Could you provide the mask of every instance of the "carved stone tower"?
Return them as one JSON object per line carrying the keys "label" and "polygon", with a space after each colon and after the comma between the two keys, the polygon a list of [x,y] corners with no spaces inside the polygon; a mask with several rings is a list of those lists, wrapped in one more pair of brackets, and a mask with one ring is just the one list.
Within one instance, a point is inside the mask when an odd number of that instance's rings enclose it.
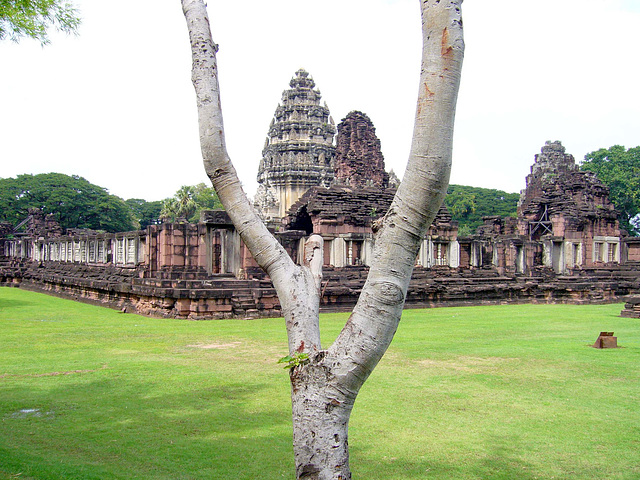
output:
{"label": "carved stone tower", "polygon": [[320,105],[321,95],[319,90],[314,89],[315,83],[306,70],[300,68],[290,82],[290,88],[282,93],[282,103],[277,108],[271,123],[260,163],[257,177],[258,185],[255,201],[256,206],[265,220],[270,223],[277,223],[293,203],[312,186],[330,186],[334,177],[334,161],[335,149],[333,141],[336,129],[326,104]]}
{"label": "carved stone tower", "polygon": [[609,197],[609,189],[593,173],[580,170],[572,155],[565,153],[565,147],[558,141],[546,143],[535,157],[535,161],[526,180],[526,188],[521,193],[518,209],[518,228],[521,235],[529,235],[533,240],[545,236],[551,236],[553,241],[568,241],[581,242],[585,248],[585,256],[590,250],[595,238],[597,242],[611,242],[620,235],[617,213]]}
{"label": "carved stone tower", "polygon": [[347,185],[353,188],[363,188],[369,186],[381,188],[387,188],[389,183],[389,175],[385,170],[384,158],[381,151],[380,141],[375,132],[375,128],[367,115],[358,111],[352,111],[338,124],[338,129],[335,164],[335,183],[341,185]]}

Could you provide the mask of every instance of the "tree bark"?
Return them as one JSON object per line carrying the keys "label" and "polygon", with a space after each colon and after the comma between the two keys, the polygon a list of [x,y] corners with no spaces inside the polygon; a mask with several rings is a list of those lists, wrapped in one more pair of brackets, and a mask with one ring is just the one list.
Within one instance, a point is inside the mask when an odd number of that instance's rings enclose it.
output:
{"label": "tree bark", "polygon": [[407,290],[420,245],[444,198],[449,179],[455,111],[464,47],[460,7],[463,0],[421,0],[423,42],[422,65],[412,147],[406,173],[389,210],[375,229],[373,259],[368,277],[354,311],[333,345],[326,350],[321,349],[318,323],[323,242],[317,235],[310,237],[306,245],[304,266],[295,265],[285,251],[260,220],[243,191],[226,151],[218,82],[216,57],[217,47],[212,40],[206,8],[201,0],[181,0],[189,29],[193,61],[193,81],[197,96],[201,146],[205,169],[233,223],[257,262],[271,278],[279,297],[287,328],[290,356],[306,353],[309,357],[290,369],[294,448],[297,478],[312,480],[346,480],[351,478],[348,453],[348,421],[357,393],[388,347],[399,324]]}
{"label": "tree bark", "polygon": [[348,424],[355,397],[342,389],[340,384],[332,373],[332,365],[325,352],[320,352],[311,359],[309,364],[292,369],[290,373],[292,394],[293,444],[297,479],[316,480],[346,480],[351,478],[349,466],[348,437]]}

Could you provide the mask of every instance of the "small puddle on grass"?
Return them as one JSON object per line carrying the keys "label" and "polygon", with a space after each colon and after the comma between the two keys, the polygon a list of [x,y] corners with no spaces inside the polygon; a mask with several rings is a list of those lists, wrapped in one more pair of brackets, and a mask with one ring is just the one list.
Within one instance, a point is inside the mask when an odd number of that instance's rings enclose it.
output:
{"label": "small puddle on grass", "polygon": [[11,418],[26,418],[43,417],[55,415],[53,411],[44,412],[39,409],[31,408],[26,409],[22,409],[7,415]]}

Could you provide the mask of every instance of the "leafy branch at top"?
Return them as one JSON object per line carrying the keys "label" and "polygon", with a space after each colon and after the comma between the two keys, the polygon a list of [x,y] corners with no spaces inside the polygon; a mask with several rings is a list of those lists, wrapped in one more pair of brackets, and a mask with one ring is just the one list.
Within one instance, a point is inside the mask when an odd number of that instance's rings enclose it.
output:
{"label": "leafy branch at top", "polygon": [[64,0],[1,0],[0,5],[0,40],[7,38],[15,42],[24,37],[35,39],[43,45],[50,43],[48,31],[51,28],[67,33],[76,33],[80,22],[77,8],[70,1]]}

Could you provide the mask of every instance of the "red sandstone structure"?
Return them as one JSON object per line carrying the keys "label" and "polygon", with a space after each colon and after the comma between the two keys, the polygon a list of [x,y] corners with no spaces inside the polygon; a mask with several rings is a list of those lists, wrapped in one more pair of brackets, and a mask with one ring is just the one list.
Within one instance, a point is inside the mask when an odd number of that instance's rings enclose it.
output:
{"label": "red sandstone structure", "polygon": [[[423,241],[407,296],[406,307],[517,302],[608,302],[628,298],[623,315],[640,319],[640,296],[625,296],[640,293],[640,239],[626,237],[620,230],[606,187],[591,174],[581,171],[559,142],[548,142],[536,156],[520,200],[516,218],[487,217],[474,235],[459,238],[457,226],[443,205]],[[272,285],[251,257],[224,211],[204,212],[198,224],[170,223],[150,226],[145,230],[112,234],[79,230],[61,231],[55,222],[36,211],[30,211],[26,234],[16,234],[12,225],[0,224],[0,285],[20,286],[145,314],[193,319],[280,316],[280,306]],[[337,147],[333,147],[333,128],[327,107],[319,105],[320,94],[307,72],[299,70],[272,121],[258,176],[262,190],[256,203],[293,259],[301,257],[306,236],[319,233],[325,240],[322,310],[339,310],[353,307],[366,277],[371,256],[376,220],[387,212],[394,194],[371,119],[360,112],[351,112],[338,126]]]}
{"label": "red sandstone structure", "polygon": [[375,128],[367,115],[358,111],[351,111],[341,122],[338,126],[339,132],[335,154],[335,183],[349,186],[355,189],[361,189],[367,187],[377,187],[385,190],[389,185],[389,175],[386,171],[380,143],[375,133]]}

